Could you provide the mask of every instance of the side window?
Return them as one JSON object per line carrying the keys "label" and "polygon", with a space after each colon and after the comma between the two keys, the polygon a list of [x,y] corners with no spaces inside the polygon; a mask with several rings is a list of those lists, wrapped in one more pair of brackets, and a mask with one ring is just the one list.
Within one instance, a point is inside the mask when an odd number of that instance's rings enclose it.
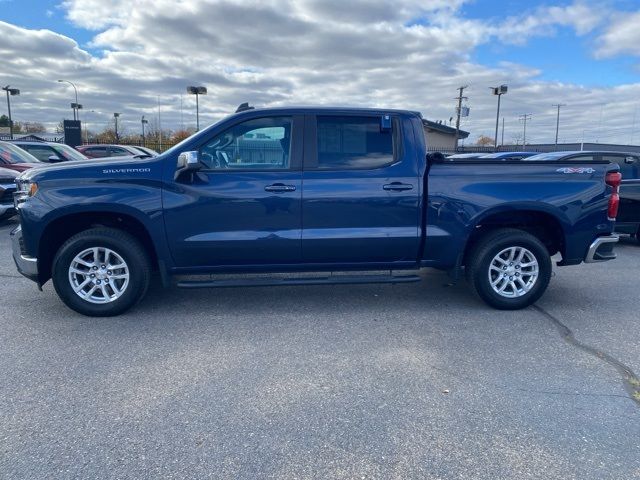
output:
{"label": "side window", "polygon": [[380,117],[330,116],[317,116],[317,131],[318,169],[374,169],[389,165],[394,162],[393,136],[391,131],[381,131]]}
{"label": "side window", "polygon": [[39,160],[46,162],[49,162],[49,157],[53,155],[60,156],[49,147],[44,145],[23,145],[22,147]]}
{"label": "side window", "polygon": [[200,160],[209,170],[281,170],[290,168],[290,159],[292,123],[291,117],[266,117],[247,121],[234,126],[213,138],[200,149]]}
{"label": "side window", "polygon": [[594,155],[588,154],[584,154],[586,155],[578,155],[570,157],[568,160],[572,162],[578,162],[591,161],[595,160],[595,159]]}
{"label": "side window", "polygon": [[85,151],[86,155],[91,157],[94,158],[106,157],[107,155],[107,151],[106,147],[90,147],[92,148],[87,148]]}
{"label": "side window", "polygon": [[110,147],[110,155],[113,156],[123,156],[132,155],[131,153],[126,150],[122,148],[116,147]]}

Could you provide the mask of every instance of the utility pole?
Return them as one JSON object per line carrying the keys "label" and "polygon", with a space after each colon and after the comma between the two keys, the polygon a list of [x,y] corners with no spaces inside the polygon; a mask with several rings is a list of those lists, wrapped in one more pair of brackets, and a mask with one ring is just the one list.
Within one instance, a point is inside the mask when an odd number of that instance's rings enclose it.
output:
{"label": "utility pole", "polygon": [[502,119],[502,125],[501,142],[501,146],[505,145],[504,144],[504,124],[505,120],[503,116]]}
{"label": "utility pole", "polygon": [[454,149],[457,151],[459,135],[462,105],[462,101],[468,99],[463,94],[464,90],[469,87],[465,85],[458,88],[460,94],[455,98],[458,100],[457,111],[456,127],[455,134],[455,140]]}
{"label": "utility pole", "polygon": [[560,114],[560,109],[562,106],[566,106],[566,104],[555,104],[551,106],[557,107],[557,115],[556,128],[555,143],[556,148],[558,144],[558,142],[559,124]]}
{"label": "utility pole", "polygon": [[531,113],[527,114],[520,115],[519,119],[523,122],[523,151],[525,150],[526,140],[526,127],[527,121],[531,119],[532,115]]}

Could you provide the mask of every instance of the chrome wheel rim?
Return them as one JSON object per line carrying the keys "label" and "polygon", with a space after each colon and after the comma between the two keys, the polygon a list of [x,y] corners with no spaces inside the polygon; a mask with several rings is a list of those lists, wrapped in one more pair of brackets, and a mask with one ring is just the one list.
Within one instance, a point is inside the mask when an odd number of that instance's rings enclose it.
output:
{"label": "chrome wheel rim", "polygon": [[77,254],[71,262],[68,273],[69,281],[74,292],[85,301],[96,304],[103,304],[113,302],[122,296],[128,287],[130,277],[128,266],[122,257],[113,250],[102,247],[93,247],[84,250]]}
{"label": "chrome wheel rim", "polygon": [[539,266],[536,258],[534,254],[526,248],[519,246],[514,246],[502,250],[494,257],[490,264],[488,274],[490,284],[493,290],[501,296],[508,298],[517,298],[526,295],[535,285],[539,275]]}

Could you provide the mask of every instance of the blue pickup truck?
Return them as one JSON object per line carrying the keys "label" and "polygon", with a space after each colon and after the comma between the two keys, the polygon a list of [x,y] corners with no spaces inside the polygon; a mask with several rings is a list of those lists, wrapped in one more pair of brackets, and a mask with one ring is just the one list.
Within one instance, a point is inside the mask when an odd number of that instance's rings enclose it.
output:
{"label": "blue pickup truck", "polygon": [[[397,283],[421,280],[415,271],[426,266],[448,271],[455,280],[464,272],[473,290],[488,304],[499,309],[520,309],[536,301],[547,288],[552,272],[552,255],[561,254],[560,266],[614,259],[614,228],[620,180],[619,165],[604,161],[564,162],[445,159],[441,154],[427,154],[421,115],[412,111],[331,108],[274,108],[246,110],[235,114],[183,141],[157,158],[67,162],[25,172],[20,176],[15,201],[21,224],[11,233],[14,259],[20,272],[41,286],[51,279],[60,298],[71,308],[86,315],[107,316],[125,312],[143,297],[155,271],[164,284],[187,288],[268,285],[381,282]],[[302,276],[293,272],[319,272]]]}

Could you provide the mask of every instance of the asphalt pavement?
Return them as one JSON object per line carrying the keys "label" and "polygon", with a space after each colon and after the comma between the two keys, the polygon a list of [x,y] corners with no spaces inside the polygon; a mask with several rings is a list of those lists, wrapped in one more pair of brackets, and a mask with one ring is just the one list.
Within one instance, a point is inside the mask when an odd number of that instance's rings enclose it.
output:
{"label": "asphalt pavement", "polygon": [[13,223],[0,225],[0,479],[88,478],[117,479],[169,478],[494,479],[640,479],[640,329],[640,245],[628,239],[617,248],[619,259],[608,263],[556,268],[548,292],[536,306],[517,312],[494,311],[472,296],[464,282],[451,287],[445,274],[425,269],[422,283],[395,285],[321,286],[188,290],[153,288],[143,302],[127,314],[114,318],[88,318],[70,311],[59,300],[49,282],[40,293],[32,282],[18,275],[11,259],[8,233]]}

